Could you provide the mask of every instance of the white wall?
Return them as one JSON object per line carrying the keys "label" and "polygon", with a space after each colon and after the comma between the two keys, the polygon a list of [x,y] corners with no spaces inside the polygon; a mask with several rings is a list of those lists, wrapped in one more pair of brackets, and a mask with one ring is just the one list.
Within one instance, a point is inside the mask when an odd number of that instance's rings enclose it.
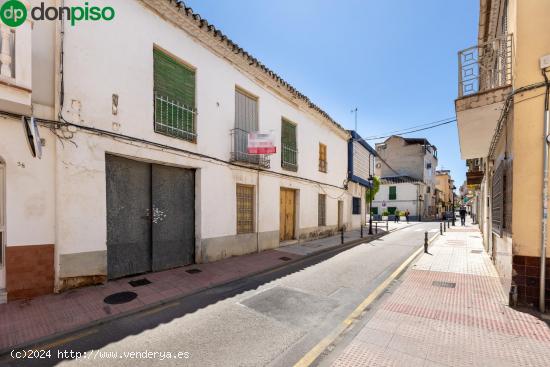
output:
{"label": "white wall", "polygon": [[[43,159],[32,158],[26,135],[21,120],[3,117],[0,121],[0,159],[5,163],[5,218],[6,234],[5,245],[10,246],[55,244],[55,220],[54,222],[56,192],[54,175],[55,153],[55,141],[53,136],[47,129],[39,128],[40,133],[46,144],[43,148]],[[0,264],[0,289],[5,287],[5,267]]]}
{"label": "white wall", "polygon": [[[408,209],[411,214],[415,216],[418,215],[418,185],[411,183],[398,183],[396,184],[381,184],[378,193],[377,193],[373,202],[373,207],[378,207],[378,212],[380,215],[390,207],[396,207],[399,211],[404,211]],[[396,186],[396,200],[389,200],[389,186]],[[425,190],[425,185],[421,185],[421,190]],[[386,206],[382,206],[383,202],[385,202]]]}
{"label": "white wall", "polygon": [[[303,110],[250,78],[200,44],[185,32],[164,20],[136,1],[116,2],[117,17],[111,22],[82,22],[74,27],[66,26],[64,43],[65,49],[64,71],[65,95],[63,117],[72,122],[168,145],[229,161],[231,146],[230,131],[234,126],[235,87],[239,87],[258,97],[260,131],[274,131],[279,152],[281,120],[283,116],[297,125],[298,143],[298,173],[281,170],[279,153],[271,156],[271,171],[292,177],[284,177],[271,173],[261,173],[260,180],[259,232],[279,231],[279,187],[298,189],[297,237],[301,228],[317,227],[317,193],[327,193],[327,225],[337,225],[337,199],[344,200],[344,213],[350,210],[350,196],[341,187],[347,172],[347,134],[307,110]],[[153,149],[140,144],[90,134],[79,130],[73,134],[72,142],[57,142],[55,151],[45,152],[49,159],[57,158],[49,169],[56,174],[56,255],[106,250],[105,153],[111,153],[145,161],[197,169],[198,189],[196,193],[197,224],[196,235],[200,240],[236,235],[235,184],[240,183],[257,185],[257,172],[185,154]],[[153,48],[155,44],[196,68],[197,144],[154,133],[153,126]],[[328,173],[318,172],[318,142],[327,144]],[[111,97],[115,92],[119,97],[118,115],[112,115]],[[328,184],[324,185],[295,179],[293,175]],[[93,4],[100,6],[113,4],[99,0]],[[67,7],[78,2],[67,1]]]}

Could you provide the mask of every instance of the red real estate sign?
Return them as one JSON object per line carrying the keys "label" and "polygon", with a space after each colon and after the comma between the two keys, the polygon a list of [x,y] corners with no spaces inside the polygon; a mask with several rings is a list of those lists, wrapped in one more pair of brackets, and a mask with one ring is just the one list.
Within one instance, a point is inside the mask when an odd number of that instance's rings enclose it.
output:
{"label": "red real estate sign", "polygon": [[276,148],[274,144],[273,134],[269,133],[252,132],[248,134],[248,148],[247,150],[248,154],[272,154],[276,153]]}

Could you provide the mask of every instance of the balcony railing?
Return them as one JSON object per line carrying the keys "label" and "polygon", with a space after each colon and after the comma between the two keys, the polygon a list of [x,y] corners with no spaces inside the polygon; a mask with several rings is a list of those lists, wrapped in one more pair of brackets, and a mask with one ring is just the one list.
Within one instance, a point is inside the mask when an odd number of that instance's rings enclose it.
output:
{"label": "balcony railing", "polygon": [[1,62],[0,71],[0,76],[8,78],[15,78],[15,31],[7,26],[2,24],[0,27],[0,64]]}
{"label": "balcony railing", "polygon": [[159,94],[155,93],[155,101],[154,105],[155,117],[155,131],[159,133],[191,141],[196,141],[196,128],[195,123],[196,109],[184,105]]}
{"label": "balcony railing", "polygon": [[512,80],[512,34],[507,34],[493,39],[485,43],[477,45],[458,52],[459,89],[458,92],[459,98],[493,89],[510,85]]}
{"label": "balcony railing", "polygon": [[284,144],[282,145],[281,158],[281,166],[285,169],[293,171],[298,171],[297,156],[298,152],[295,147],[289,146]]}
{"label": "balcony railing", "polygon": [[231,130],[231,140],[232,144],[231,155],[230,160],[236,162],[241,162],[262,167],[263,168],[269,168],[270,164],[269,155],[248,154],[248,134],[249,132],[239,128],[235,128]]}

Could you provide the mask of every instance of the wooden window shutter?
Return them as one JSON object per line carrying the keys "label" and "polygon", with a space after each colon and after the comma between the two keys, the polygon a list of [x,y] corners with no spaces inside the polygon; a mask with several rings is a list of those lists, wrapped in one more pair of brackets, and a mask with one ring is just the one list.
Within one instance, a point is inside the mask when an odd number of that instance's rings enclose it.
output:
{"label": "wooden window shutter", "polygon": [[195,71],[185,66],[159,50],[154,49],[154,89],[157,94],[175,101],[182,104],[191,109],[195,107]]}
{"label": "wooden window shutter", "polygon": [[389,200],[396,200],[396,186],[390,186],[389,189]]}

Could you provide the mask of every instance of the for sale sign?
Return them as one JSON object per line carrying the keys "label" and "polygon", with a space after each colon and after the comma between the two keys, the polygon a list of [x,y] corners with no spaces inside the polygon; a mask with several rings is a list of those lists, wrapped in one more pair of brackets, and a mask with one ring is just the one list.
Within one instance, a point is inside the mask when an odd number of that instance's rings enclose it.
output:
{"label": "for sale sign", "polygon": [[270,133],[252,132],[248,134],[248,154],[272,154],[276,153],[276,147],[275,147],[273,135]]}

